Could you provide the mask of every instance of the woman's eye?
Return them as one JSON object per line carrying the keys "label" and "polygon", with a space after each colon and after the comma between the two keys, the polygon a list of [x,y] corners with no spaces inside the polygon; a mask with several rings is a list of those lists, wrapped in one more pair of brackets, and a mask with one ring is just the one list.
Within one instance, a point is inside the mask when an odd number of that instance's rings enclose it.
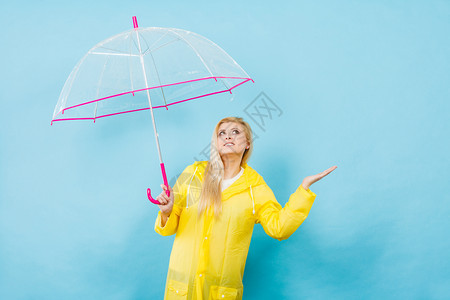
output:
{"label": "woman's eye", "polygon": [[234,135],[235,134],[239,134],[239,131],[237,130],[233,130]]}
{"label": "woman's eye", "polygon": [[219,134],[220,135],[224,134],[224,131],[220,131]]}

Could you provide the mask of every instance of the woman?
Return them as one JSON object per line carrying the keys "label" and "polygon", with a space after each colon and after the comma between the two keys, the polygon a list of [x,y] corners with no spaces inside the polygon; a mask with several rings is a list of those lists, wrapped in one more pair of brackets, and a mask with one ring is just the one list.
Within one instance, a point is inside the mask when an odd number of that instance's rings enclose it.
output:
{"label": "woman", "polygon": [[279,240],[286,239],[298,228],[308,215],[316,195],[308,189],[314,183],[333,171],[336,166],[314,176],[306,177],[296,191],[290,197],[284,208],[278,203],[273,193],[260,175],[247,164],[253,148],[251,128],[242,118],[229,117],[221,120],[216,126],[212,137],[210,158],[208,162],[201,161],[187,167],[177,181],[173,190],[169,185],[170,197],[166,195],[167,188],[162,184],[163,191],[156,199],[161,203],[154,231],[164,236],[176,234],[171,255],[166,285],[165,299],[242,299],[243,291],[242,279],[254,224],[260,223],[268,235]]}

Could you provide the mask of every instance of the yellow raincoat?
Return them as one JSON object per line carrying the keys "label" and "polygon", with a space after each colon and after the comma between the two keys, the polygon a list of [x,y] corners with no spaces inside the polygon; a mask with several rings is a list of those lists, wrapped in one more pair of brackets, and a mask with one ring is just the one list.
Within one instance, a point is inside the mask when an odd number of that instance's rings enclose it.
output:
{"label": "yellow raincoat", "polygon": [[171,254],[166,284],[165,300],[178,299],[242,299],[243,291],[242,278],[253,229],[255,223],[261,223],[265,231],[269,236],[281,240],[288,238],[301,224],[306,218],[314,201],[316,195],[308,189],[307,191],[300,186],[290,197],[284,208],[277,202],[273,193],[259,174],[248,165],[244,165],[244,172],[239,179],[222,192],[222,213],[219,219],[214,218],[211,212],[204,214],[199,218],[197,209],[201,186],[207,162],[201,161],[188,166],[179,177],[173,189],[175,200],[173,210],[164,227],[161,226],[161,213],[159,212],[155,224],[155,231],[164,236],[176,234]]}

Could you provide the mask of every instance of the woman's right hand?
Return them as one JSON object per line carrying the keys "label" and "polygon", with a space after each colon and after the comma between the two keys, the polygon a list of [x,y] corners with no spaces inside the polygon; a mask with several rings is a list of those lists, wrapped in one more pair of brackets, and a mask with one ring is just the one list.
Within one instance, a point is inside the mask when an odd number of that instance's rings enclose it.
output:
{"label": "woman's right hand", "polygon": [[157,206],[160,208],[161,212],[165,217],[169,217],[172,211],[174,202],[174,196],[172,188],[171,188],[169,184],[170,198],[166,193],[167,188],[164,184],[160,184],[163,190],[156,198],[156,200],[160,202],[161,204]]}

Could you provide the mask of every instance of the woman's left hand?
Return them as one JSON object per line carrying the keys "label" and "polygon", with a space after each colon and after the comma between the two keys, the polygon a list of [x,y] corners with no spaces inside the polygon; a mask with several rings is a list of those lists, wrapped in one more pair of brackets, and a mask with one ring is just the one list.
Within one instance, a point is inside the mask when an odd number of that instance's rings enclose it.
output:
{"label": "woman's left hand", "polygon": [[315,175],[307,176],[303,181],[301,185],[302,185],[305,190],[308,190],[310,186],[314,183],[318,181],[333,171],[338,167],[336,166],[334,166],[322,172]]}

